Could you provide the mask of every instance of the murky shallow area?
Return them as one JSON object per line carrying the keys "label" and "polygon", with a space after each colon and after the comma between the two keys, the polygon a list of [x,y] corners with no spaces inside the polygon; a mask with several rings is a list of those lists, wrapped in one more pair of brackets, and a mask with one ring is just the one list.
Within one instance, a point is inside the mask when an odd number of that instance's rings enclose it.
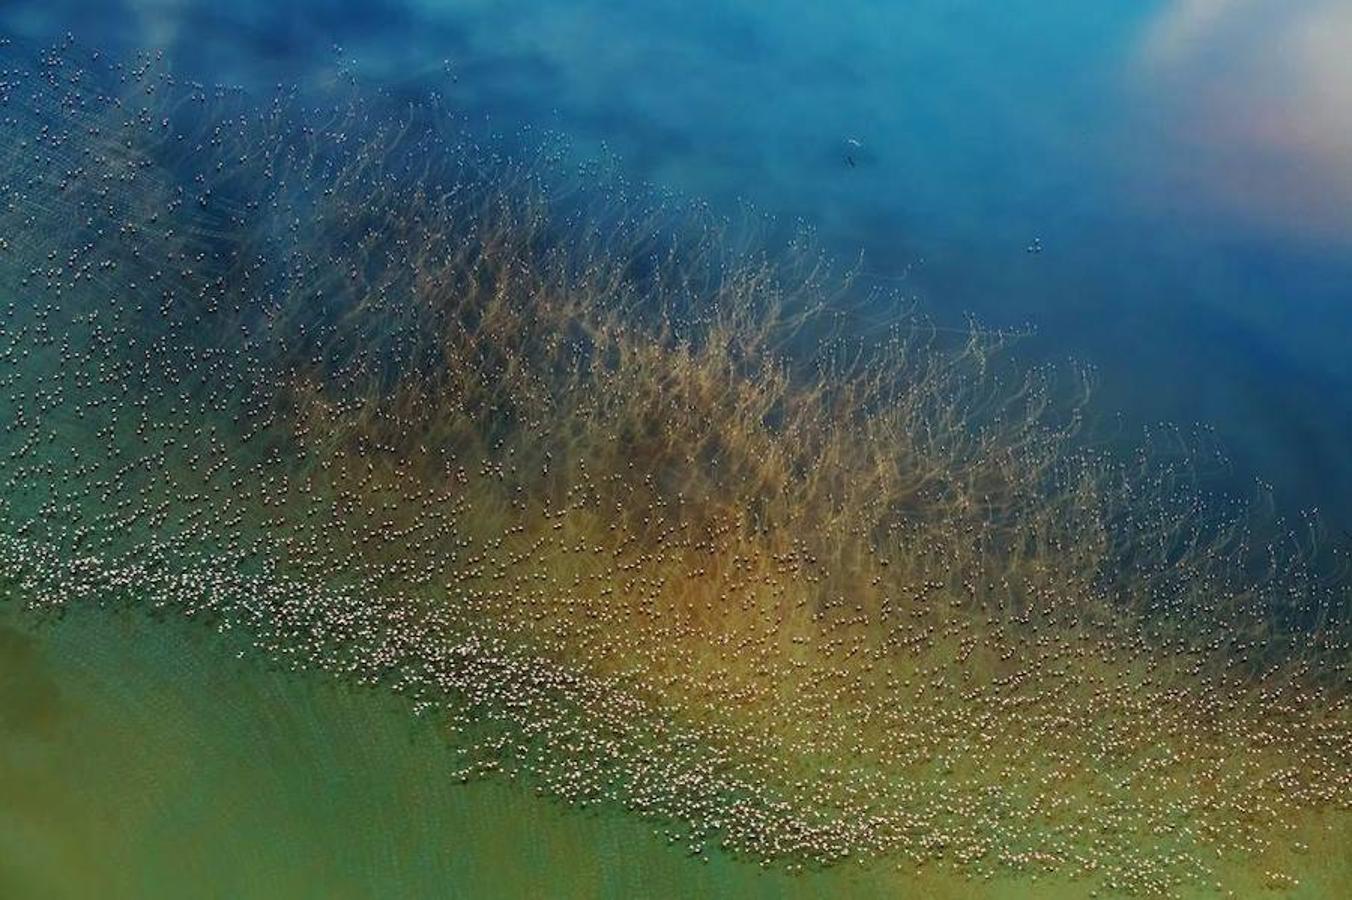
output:
{"label": "murky shallow area", "polygon": [[[744,897],[887,896],[915,881],[884,872],[844,870],[795,876],[714,854],[708,863],[695,861],[619,810],[570,811],[509,784],[453,781],[441,775],[453,762],[434,726],[412,720],[407,705],[373,693],[354,693],[319,677],[259,672],[255,661],[240,661],[229,642],[194,627],[123,614],[72,611],[57,625],[4,609],[0,632],[0,895],[18,898],[147,898],[152,897],[291,898]],[[965,896],[958,879],[940,877],[923,881],[936,896]],[[1022,889],[990,896],[1027,896]]]}
{"label": "murky shallow area", "polygon": [[[652,829],[612,809],[590,815],[563,809],[509,784],[456,782],[441,776],[452,762],[433,726],[413,720],[406,705],[374,693],[354,693],[323,679],[258,671],[256,661],[240,661],[225,641],[180,623],[75,611],[59,624],[39,623],[6,610],[0,635],[0,890],[4,897],[63,898],[231,897],[248,898],[717,896],[735,890],[740,897],[815,896],[824,886],[819,878],[798,879],[720,858],[696,864],[652,836]],[[858,874],[830,879],[842,888],[877,893],[881,882]]]}
{"label": "murky shallow area", "polygon": [[[412,898],[853,897],[1016,898],[1084,897],[1085,884],[1052,879],[975,882],[945,873],[898,873],[880,865],[792,875],[714,853],[706,864],[692,859],[620,810],[570,811],[510,784],[452,781],[437,776],[452,762],[432,724],[411,720],[406,704],[371,692],[353,693],[320,676],[260,671],[254,661],[239,660],[233,643],[197,627],[135,615],[72,610],[57,624],[3,607],[0,614],[0,894],[7,897],[132,900],[155,897],[286,898]],[[1352,822],[1308,850],[1315,858],[1344,860],[1287,897],[1332,898],[1352,879],[1352,864],[1342,852]],[[1217,896],[1199,889],[1185,896]]]}

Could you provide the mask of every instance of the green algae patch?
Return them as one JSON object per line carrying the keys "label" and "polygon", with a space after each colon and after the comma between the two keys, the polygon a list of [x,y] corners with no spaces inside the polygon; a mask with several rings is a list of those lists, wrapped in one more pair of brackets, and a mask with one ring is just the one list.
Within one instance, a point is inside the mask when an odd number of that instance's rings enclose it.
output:
{"label": "green algae patch", "polygon": [[229,642],[194,627],[127,614],[71,609],[60,622],[37,623],[4,608],[0,634],[0,897],[121,898],[197,897],[268,898],[456,897],[819,896],[822,890],[880,896],[891,877],[853,870],[793,876],[714,853],[706,864],[667,844],[647,824],[616,809],[572,811],[516,785],[444,778],[455,761],[435,727],[410,717],[406,704],[377,692],[353,692],[321,676],[261,672],[255,660],[240,661]]}
{"label": "green algae patch", "polygon": [[[480,780],[463,783],[443,776],[456,761],[435,724],[410,717],[407,703],[377,691],[351,691],[323,675],[263,671],[253,659],[240,659],[233,642],[195,626],[123,612],[71,608],[56,622],[0,608],[0,896],[43,898],[271,898],[764,897],[1080,898],[1091,889],[1085,882],[1023,876],[972,880],[944,870],[852,863],[794,874],[710,851],[705,863],[656,834],[650,823],[610,806],[584,812],[538,796],[519,785]],[[1336,828],[1311,820],[1295,840],[1226,873],[1228,889],[1188,888],[1180,896],[1336,898],[1352,883],[1352,865],[1344,851],[1352,837],[1352,818],[1343,813]],[[1266,877],[1263,865],[1294,875]]]}

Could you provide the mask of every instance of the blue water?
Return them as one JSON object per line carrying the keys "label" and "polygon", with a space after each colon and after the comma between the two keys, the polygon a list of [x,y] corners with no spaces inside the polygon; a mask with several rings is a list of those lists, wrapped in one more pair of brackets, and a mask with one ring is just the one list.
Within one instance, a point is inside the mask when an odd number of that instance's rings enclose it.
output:
{"label": "blue water", "polygon": [[1284,510],[1318,506],[1341,531],[1352,519],[1352,164],[1352,69],[1352,20],[1346,0],[1200,2],[868,0],[824,4],[793,0],[524,0],[509,4],[472,0],[235,0],[48,0],[4,4],[0,29],[39,42],[66,34],[112,52],[162,48],[187,75],[262,88],[353,73],[398,95],[436,91],[507,132],[524,125],[561,131],[581,154],[607,148],[627,174],[733,209],[748,201],[784,222],[809,222],[832,253],[860,262],[864,281],[895,288],[942,322],[972,314],[989,325],[1033,328],[1019,352],[1038,360],[1076,359],[1096,367],[1105,432],[1132,441],[1144,425],[1162,420],[1211,428],[1233,462],[1217,484],[1246,493],[1257,477],[1271,483]]}
{"label": "blue water", "polygon": [[[1171,421],[1229,454],[1231,465],[1208,472],[1209,486],[1247,494],[1258,480],[1272,484],[1283,513],[1319,506],[1337,535],[1352,538],[1352,130],[1352,0],[840,0],[515,0],[4,0],[0,23],[0,70],[45,43],[70,39],[121,59],[142,48],[161,49],[180,74],[269,96],[275,85],[322,85],[349,78],[382,92],[392,107],[436,92],[453,108],[529,145],[541,132],[560,133],[579,159],[605,154],[625,177],[700,199],[733,216],[747,203],[787,228],[805,222],[844,266],[856,266],[867,319],[886,324],[912,303],[941,323],[1029,330],[1014,351],[1029,361],[1084,362],[1098,373],[1090,440],[1129,449],[1154,422]],[[189,895],[210,882],[242,896],[363,896],[395,886],[410,896],[632,896],[655,885],[674,896],[880,895],[893,886],[881,868],[838,869],[796,877],[718,852],[706,867],[673,852],[646,821],[608,810],[589,819],[536,800],[525,787],[444,783],[445,747],[409,731],[403,707],[255,670],[165,631],[73,614],[57,629],[0,621],[0,727],[0,764],[0,883],[0,896]],[[1341,896],[1343,816],[1315,846],[1306,896]],[[937,873],[912,888],[923,896],[967,896],[970,890]],[[1047,885],[1008,879],[991,895],[1051,897]]]}

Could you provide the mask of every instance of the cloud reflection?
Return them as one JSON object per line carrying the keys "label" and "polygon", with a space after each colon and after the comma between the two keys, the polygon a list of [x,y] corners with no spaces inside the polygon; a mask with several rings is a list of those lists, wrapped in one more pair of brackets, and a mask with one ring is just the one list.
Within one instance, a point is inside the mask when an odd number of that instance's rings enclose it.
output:
{"label": "cloud reflection", "polygon": [[1352,4],[1344,0],[1178,0],[1166,8],[1148,30],[1137,59],[1137,72],[1152,95],[1152,106],[1164,115],[1164,133],[1174,176],[1199,188],[1208,200],[1267,224],[1307,235],[1352,242]]}

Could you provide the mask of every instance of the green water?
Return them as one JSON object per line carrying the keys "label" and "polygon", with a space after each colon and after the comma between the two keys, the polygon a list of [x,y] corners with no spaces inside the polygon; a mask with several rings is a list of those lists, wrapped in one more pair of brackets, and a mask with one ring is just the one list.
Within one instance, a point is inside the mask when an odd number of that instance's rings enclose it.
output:
{"label": "green water", "polygon": [[417,722],[392,698],[348,692],[321,678],[265,672],[252,659],[238,660],[226,645],[175,622],[149,622],[97,611],[71,611],[62,623],[35,625],[7,609],[0,621],[0,898],[21,898],[697,897],[866,896],[896,895],[890,874],[853,868],[797,876],[718,856],[699,863],[652,834],[652,825],[617,811],[579,812],[539,798],[510,783],[460,783],[438,776],[451,762],[432,725]]}
{"label": "green water", "polygon": [[[705,864],[654,834],[654,824],[614,808],[581,812],[532,795],[527,788],[507,782],[459,782],[445,775],[452,757],[433,724],[416,720],[396,697],[348,691],[323,676],[266,671],[255,657],[237,658],[232,645],[182,621],[72,607],[62,621],[36,623],[0,598],[0,898],[240,898],[574,898],[753,897],[1084,898],[1091,885],[1013,877],[982,883],[943,872],[849,865],[798,875],[713,853]],[[1322,870],[1285,897],[1335,898],[1352,879],[1352,860],[1330,866],[1350,832],[1342,827],[1328,834],[1308,859]],[[1187,896],[1227,896],[1202,888],[1184,891]]]}

